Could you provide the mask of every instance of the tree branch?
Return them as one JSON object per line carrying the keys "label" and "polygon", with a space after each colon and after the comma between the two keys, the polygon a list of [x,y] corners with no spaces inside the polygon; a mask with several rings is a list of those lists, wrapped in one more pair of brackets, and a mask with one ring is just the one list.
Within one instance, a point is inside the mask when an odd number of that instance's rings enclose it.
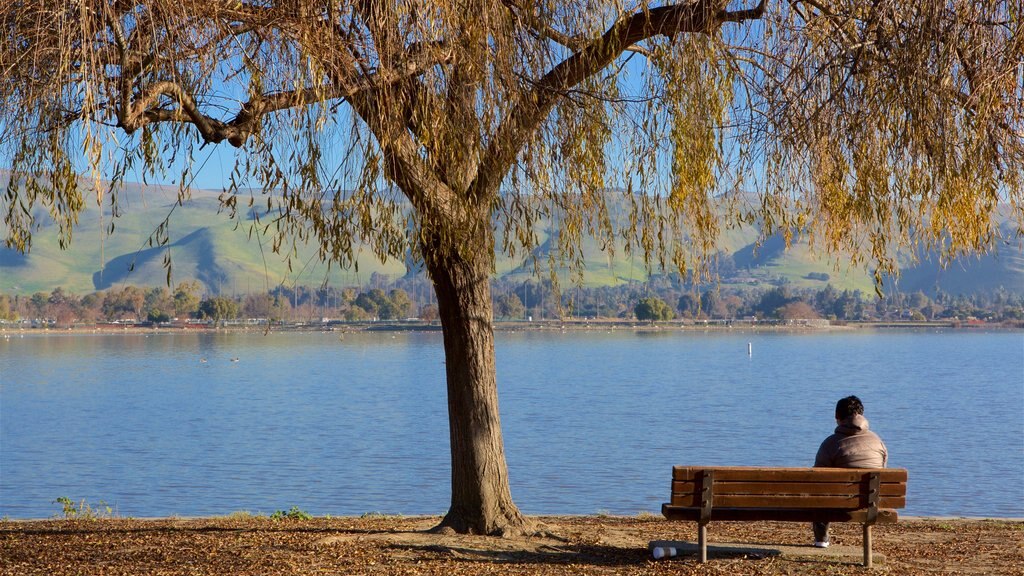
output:
{"label": "tree branch", "polygon": [[437,173],[419,153],[420,148],[407,128],[405,117],[380,108],[385,99],[380,93],[394,86],[360,92],[351,96],[350,102],[354,110],[366,123],[384,153],[384,158],[392,160],[384,165],[385,173],[406,195],[415,208],[422,222],[438,223],[443,222],[449,225],[449,229],[457,230],[468,221],[460,211],[462,206],[453,190],[438,177]]}
{"label": "tree branch", "polygon": [[[508,10],[513,13],[520,22],[532,31],[536,37],[548,39],[564,47],[578,51],[585,48],[588,40],[577,36],[573,36],[558,30],[533,14],[529,7],[524,7],[516,0],[501,0]],[[649,51],[636,45],[625,47],[625,50],[639,53],[646,56],[650,55]]]}
{"label": "tree branch", "polygon": [[[242,104],[236,116],[227,122],[212,117],[203,113],[192,95],[179,84],[171,81],[164,81],[154,84],[125,111],[119,113],[119,126],[130,134],[148,124],[167,121],[193,123],[206,142],[219,143],[226,140],[235,147],[241,147],[248,137],[257,129],[262,118],[272,112],[305,106],[314,102],[347,99],[361,92],[389,85],[422,73],[425,68],[447,61],[451,56],[445,51],[434,51],[420,50],[413,54],[416,58],[407,62],[404,69],[381,71],[365,76],[358,76],[351,67],[348,71],[356,80],[337,79],[330,85],[319,87],[308,87],[259,95]],[[177,102],[178,109],[170,109],[158,106],[163,98],[170,98]]]}
{"label": "tree branch", "polygon": [[759,4],[753,8],[729,12],[723,12],[720,17],[720,22],[731,22],[738,23],[761,18],[766,7],[766,0],[760,0]]}
{"label": "tree branch", "polygon": [[728,12],[724,9],[725,2],[721,0],[702,0],[693,3],[677,4],[648,9],[620,18],[602,35],[554,67],[525,92],[497,129],[484,155],[474,192],[485,196],[497,189],[524,143],[547,116],[557,100],[565,91],[605,68],[629,47],[641,41],[661,35],[672,37],[681,33],[709,33],[717,29],[723,22],[739,22],[762,17],[765,6],[764,0],[751,10]]}

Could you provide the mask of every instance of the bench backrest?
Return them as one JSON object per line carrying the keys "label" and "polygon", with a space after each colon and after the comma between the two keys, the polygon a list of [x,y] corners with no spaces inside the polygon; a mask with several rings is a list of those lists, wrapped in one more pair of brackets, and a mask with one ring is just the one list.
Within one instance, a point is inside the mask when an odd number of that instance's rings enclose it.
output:
{"label": "bench backrest", "polygon": [[714,501],[707,503],[715,508],[823,508],[849,510],[868,508],[872,503],[872,490],[878,488],[876,508],[903,508],[906,504],[907,471],[903,469],[786,468],[742,467],[713,467],[675,466],[673,470],[671,506],[700,508],[706,495],[711,495]]}

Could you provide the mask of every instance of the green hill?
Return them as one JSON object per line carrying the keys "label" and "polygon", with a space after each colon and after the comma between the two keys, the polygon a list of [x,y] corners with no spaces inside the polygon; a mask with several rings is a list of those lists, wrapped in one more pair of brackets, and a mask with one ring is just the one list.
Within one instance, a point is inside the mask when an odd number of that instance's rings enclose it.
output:
{"label": "green hill", "polygon": [[[108,208],[101,212],[94,204],[88,205],[74,231],[71,248],[63,251],[58,247],[56,226],[44,217],[34,235],[31,253],[25,255],[0,247],[0,292],[23,294],[50,290],[58,286],[82,294],[119,285],[164,286],[169,280],[164,258],[170,258],[171,283],[197,279],[212,294],[234,294],[266,290],[280,284],[316,286],[326,283],[333,285],[360,285],[366,283],[374,272],[394,276],[406,273],[402,262],[381,263],[369,251],[358,257],[358,270],[342,270],[320,263],[314,247],[303,246],[292,256],[290,269],[285,256],[273,253],[270,239],[250,234],[249,227],[231,220],[218,210],[217,191],[194,190],[190,200],[178,207],[176,189],[157,187],[129,187],[121,197],[119,218],[113,219]],[[166,246],[150,246],[148,240],[172,210]],[[115,226],[112,233],[107,232],[112,220]]]}
{"label": "green hill", "polygon": [[[219,211],[218,191],[192,190],[191,199],[178,207],[176,187],[129,185],[121,196],[118,219],[112,218],[108,206],[102,212],[92,202],[81,215],[70,250],[59,250],[54,224],[42,217],[28,256],[0,247],[0,292],[26,294],[61,287],[80,294],[122,285],[161,286],[168,284],[167,258],[171,262],[170,279],[173,284],[188,280],[198,280],[210,294],[239,294],[265,291],[278,285],[301,285],[366,286],[374,272],[395,278],[408,273],[404,261],[379,262],[368,249],[358,256],[358,269],[342,270],[320,263],[314,247],[301,245],[288,266],[285,256],[272,253],[270,239],[252,235],[247,224],[235,222]],[[839,289],[857,289],[871,293],[873,286],[870,274],[841,257],[831,263],[812,253],[805,242],[786,248],[781,237],[772,237],[757,246],[758,232],[751,226],[723,231],[720,281],[726,286],[763,287],[784,281],[795,287],[823,287],[829,283]],[[1024,254],[1018,245],[1006,244],[998,253],[958,262],[943,271],[934,257],[924,256],[919,263],[904,270],[897,286],[904,292],[920,290],[930,294],[938,287],[949,293],[970,293],[1004,288],[1011,292],[1024,292]],[[593,287],[647,280],[647,273],[640,254],[628,255],[619,245],[613,258],[602,252],[596,240],[583,240],[584,285]],[[556,242],[543,224],[538,226],[539,246],[532,254],[515,258],[499,255],[496,261],[496,276],[518,282],[532,277],[535,258],[543,275]],[[151,246],[147,241],[172,211],[166,246]],[[567,273],[559,273],[565,285],[572,281]],[[107,233],[112,221],[115,229]]]}

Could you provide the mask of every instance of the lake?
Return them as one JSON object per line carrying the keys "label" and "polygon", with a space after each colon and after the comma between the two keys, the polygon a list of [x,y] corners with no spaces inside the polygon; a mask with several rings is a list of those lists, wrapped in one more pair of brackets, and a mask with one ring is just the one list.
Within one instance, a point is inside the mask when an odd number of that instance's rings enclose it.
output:
{"label": "lake", "polygon": [[[111,506],[120,516],[221,515],[241,511],[266,514],[296,506],[314,515],[444,514],[449,501],[449,458],[442,340],[437,332],[286,333],[0,334],[0,517],[37,518],[59,514],[58,496]],[[668,496],[671,465],[811,466],[818,444],[833,430],[836,399],[854,393],[864,400],[867,418],[889,447],[891,467],[909,468],[907,515],[1024,516],[1024,333],[1017,331],[835,331],[806,333],[638,331],[497,332],[499,397],[514,500],[527,514],[657,513]]]}

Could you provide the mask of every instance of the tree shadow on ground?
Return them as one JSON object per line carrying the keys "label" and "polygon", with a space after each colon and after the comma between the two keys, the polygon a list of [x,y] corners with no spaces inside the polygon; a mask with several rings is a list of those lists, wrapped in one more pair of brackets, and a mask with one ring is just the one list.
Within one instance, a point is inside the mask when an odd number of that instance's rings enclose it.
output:
{"label": "tree shadow on ground", "polygon": [[646,550],[641,548],[625,548],[607,545],[568,544],[559,546],[545,545],[530,550],[500,549],[487,549],[476,547],[436,544],[405,544],[394,543],[387,546],[398,557],[422,558],[432,556],[473,563],[558,565],[581,564],[594,566],[621,567],[646,565],[650,558]]}

